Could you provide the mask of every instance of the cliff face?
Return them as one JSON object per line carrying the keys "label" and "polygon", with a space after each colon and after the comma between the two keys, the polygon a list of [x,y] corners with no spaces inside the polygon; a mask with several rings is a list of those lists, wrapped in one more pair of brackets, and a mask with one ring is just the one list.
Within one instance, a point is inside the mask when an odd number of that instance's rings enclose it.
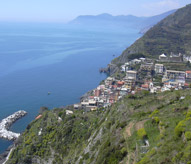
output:
{"label": "cliff face", "polygon": [[125,63],[129,54],[141,53],[147,56],[155,58],[159,55],[163,53],[167,53],[169,54],[170,52],[179,53],[179,52],[187,55],[191,55],[191,21],[190,17],[191,13],[191,5],[187,5],[187,6],[178,10],[160,22],[152,28],[147,32],[145,34],[142,38],[139,39],[132,45],[123,52],[121,56],[120,56],[113,61],[113,63],[117,64],[118,63]]}
{"label": "cliff face", "polygon": [[90,164],[130,164],[137,163],[141,164],[160,163],[187,163],[191,162],[191,154],[190,150],[191,146],[191,101],[190,90],[169,92],[157,94],[151,94],[146,91],[138,94],[125,97],[121,100],[106,110],[100,109],[97,111],[85,113],[82,111],[76,111],[72,114],[66,115],[66,109],[55,109],[51,111],[45,111],[40,118],[32,122],[27,128],[20,138],[7,163],[12,164],[37,163],[42,164],[52,163]]}

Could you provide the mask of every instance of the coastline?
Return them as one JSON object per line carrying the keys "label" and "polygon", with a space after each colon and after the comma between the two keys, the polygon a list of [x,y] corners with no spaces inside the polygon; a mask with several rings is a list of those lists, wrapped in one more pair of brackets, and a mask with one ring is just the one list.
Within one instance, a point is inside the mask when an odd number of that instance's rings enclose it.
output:
{"label": "coastline", "polygon": [[10,153],[11,155],[11,150],[13,150],[15,146],[14,147],[15,143],[14,143],[6,149],[4,153],[0,154],[0,164],[6,164],[4,163],[8,160]]}
{"label": "coastline", "polygon": [[[90,94],[96,86],[97,87],[93,82],[91,87],[86,87],[87,89],[79,94],[78,97],[76,96],[77,103],[80,102],[79,97],[84,97],[85,98],[90,96],[89,92]],[[103,65],[107,64],[113,59],[112,55],[106,55],[105,59],[106,58],[107,60],[102,63],[104,64],[98,64],[102,62],[98,60],[99,62],[96,63],[95,71],[98,71],[99,68],[103,67]],[[17,99],[16,104],[15,106],[15,102],[11,100],[12,101],[4,101],[5,103],[10,102],[8,103],[13,104],[12,107],[13,108],[17,105],[23,101],[27,103],[26,104],[31,104],[29,103],[31,102],[24,98],[25,99],[23,100]],[[109,50],[106,54],[113,54],[113,53],[117,54],[121,54],[121,52],[125,47],[120,50],[115,50],[116,49],[118,49],[117,45],[116,48],[115,49],[113,48],[110,50],[110,47],[106,48],[109,49]],[[44,96],[46,101],[49,102],[49,99],[53,97],[56,92],[56,90],[53,90],[49,89],[53,94],[49,96]],[[15,96],[19,97],[22,97],[23,95],[22,93],[25,93],[23,90],[27,88],[18,88],[20,91],[20,93]],[[102,55],[102,53],[97,53],[97,51],[95,52],[96,58],[97,59],[101,59]],[[48,104],[44,102],[42,100],[43,106],[55,105],[54,104],[51,100]],[[82,63],[79,64],[84,65],[85,63],[86,62],[81,62],[81,60],[78,60],[79,58],[79,56],[77,56],[76,55],[77,61]],[[43,92],[38,93],[39,92],[35,91],[35,96],[36,94],[38,96],[44,94],[44,92]],[[35,105],[34,104],[32,108],[34,109],[38,109],[40,106],[39,107],[37,105],[41,104],[40,102],[39,104]],[[69,103],[63,102],[64,105],[72,104],[72,105],[76,102],[71,102],[69,99],[70,102]],[[20,106],[19,104],[19,108],[24,109],[28,109],[28,107],[24,106],[25,104],[23,106]],[[103,79],[98,77],[97,78],[97,82],[101,82]],[[24,94],[24,96],[25,97],[29,97],[34,92],[31,92],[30,95]],[[31,77],[25,79],[30,79],[30,83],[31,82],[29,86],[31,86],[31,84],[33,81],[34,80],[29,78]],[[129,41],[132,40],[128,38],[127,41],[128,44],[132,43]],[[121,40],[120,42],[124,41],[122,36],[122,40],[120,36],[120,38],[116,40]],[[92,58],[87,60],[87,61],[91,60],[92,61],[96,60],[92,57]],[[41,79],[37,79],[40,81],[43,81],[46,77],[43,77],[43,80]],[[91,64],[89,67],[85,66],[89,69],[90,68],[92,68]],[[53,76],[52,80],[53,79],[56,79],[57,77]],[[52,88],[51,87],[47,85],[46,87],[48,88]],[[89,51],[88,54],[84,54],[87,56],[89,56]],[[59,97],[63,97],[62,93]],[[10,151],[9,147],[6,151]],[[65,92],[68,96],[68,92],[66,91]],[[108,77],[106,77],[104,76],[104,80]],[[79,77],[78,76],[76,77],[75,75],[75,79]],[[15,141],[11,144],[14,145]],[[138,34],[136,32],[136,38]],[[63,68],[59,66],[59,70],[61,68]],[[72,70],[70,73],[74,70],[73,69],[69,69]],[[80,83],[81,86],[84,83]],[[10,88],[10,90],[12,89],[14,92],[14,89]],[[85,68],[82,68],[82,72],[83,70]],[[57,73],[53,73],[56,75],[57,75]],[[12,80],[8,79],[10,80],[8,81],[14,81]],[[103,52],[105,55],[105,51]],[[6,105],[4,108],[6,109]],[[48,78],[46,79],[49,79],[49,75]],[[87,77],[86,82],[88,79]],[[75,84],[70,84],[72,85],[76,84],[74,83]],[[11,99],[12,97],[8,98]],[[75,61],[74,64],[76,64]],[[61,77],[61,75],[58,76]],[[60,105],[61,104],[57,105],[60,106]],[[35,112],[36,114],[38,113],[36,112]],[[29,121],[28,125],[30,123]],[[99,54],[101,55],[96,55]],[[95,72],[90,72],[93,73]],[[84,95],[82,94],[85,93]],[[5,148],[4,151],[6,148],[5,146]],[[105,50],[105,46],[104,48]],[[62,65],[64,65],[63,63]],[[66,63],[65,65],[67,65]],[[64,68],[63,70],[65,70]],[[39,78],[39,76],[37,77]],[[95,85],[95,87],[93,86]],[[3,86],[2,88],[4,88]],[[41,90],[43,91],[43,89]],[[80,92],[79,90],[78,92]],[[16,95],[12,95],[14,96]],[[1,153],[0,155],[1,157]],[[132,39],[133,41],[133,38]],[[118,44],[118,41],[117,42]],[[126,44],[125,45],[126,47]],[[73,60],[72,61],[73,63]],[[38,73],[37,74],[38,76]],[[67,85],[66,86],[67,88]],[[73,96],[72,97],[73,99]],[[67,100],[68,102],[68,99]],[[7,154],[8,156],[8,153]]]}
{"label": "coastline", "polygon": [[15,133],[11,131],[9,131],[9,129],[12,125],[14,123],[18,120],[25,116],[27,113],[26,111],[20,110],[16,112],[9,116],[5,118],[0,121],[0,138],[6,139],[9,140],[16,140],[20,135],[20,133]]}
{"label": "coastline", "polygon": [[[41,44],[40,41],[44,39],[44,35],[38,35],[49,30],[49,26],[45,29],[37,31],[30,28],[26,31],[23,30],[24,36],[18,34],[18,30],[11,26],[7,31],[12,31],[14,34],[9,37],[13,38],[16,34],[19,40],[25,39],[26,41],[15,49],[14,42],[5,42],[9,47],[13,47],[13,51],[15,50],[15,55],[10,54],[10,57],[16,62],[20,63],[18,71],[8,73],[1,77],[1,82],[0,86],[1,90],[1,94],[0,98],[2,102],[1,107],[2,114],[0,120],[6,117],[10,113],[14,112],[15,108],[24,109],[30,114],[20,121],[16,122],[11,128],[18,132],[23,131],[26,127],[36,116],[41,106],[46,106],[50,109],[56,107],[72,105],[72,104],[80,102],[80,97],[86,92],[95,88],[106,76],[99,73],[99,69],[106,66],[114,58],[113,53],[117,56],[129,45],[133,43],[135,39],[139,36],[138,31],[130,28],[127,29],[125,35],[121,35],[121,32],[117,35],[111,31],[108,35],[103,35],[104,31],[95,34],[95,31],[90,31],[72,30],[74,32],[69,35],[71,30],[63,29],[61,30],[53,29],[48,36],[51,38]],[[41,63],[43,67],[38,67],[34,62],[29,60],[31,54],[37,56],[36,61],[40,56],[40,59],[46,59],[48,55],[47,50],[42,49],[45,46],[49,46],[50,50],[54,54],[53,60],[58,62],[54,64],[50,64],[45,60]],[[60,58],[61,55],[57,54],[52,44],[59,48],[63,49],[63,53],[70,54],[62,60]],[[11,143],[4,140],[0,140],[1,150],[2,154]],[[21,56],[25,55],[26,59],[29,63],[27,64],[15,56]],[[14,65],[10,64],[5,67],[7,71],[12,70]],[[32,45],[31,49],[26,49],[26,53],[22,53],[23,47],[27,47]],[[32,63],[33,68],[27,69],[24,67]],[[3,59],[9,63],[8,56],[7,54]],[[39,47],[34,53],[32,47]],[[94,43],[90,42],[92,38],[91,36],[94,36]],[[48,91],[50,91],[52,95],[47,95]],[[7,36],[3,34],[5,41]],[[7,52],[6,47],[3,51]],[[24,28],[18,24],[18,27]],[[59,37],[64,35],[68,37]],[[60,35],[54,36],[55,33]],[[29,54],[28,57],[24,54]],[[79,39],[75,39],[76,36]]]}
{"label": "coastline", "polygon": [[15,148],[14,145],[10,150],[7,156],[6,157],[5,162],[4,160],[3,164],[7,164],[6,163],[8,160],[12,152]]}
{"label": "coastline", "polygon": [[0,164],[5,164],[9,157],[11,153],[15,146],[15,144],[20,135],[20,133],[15,133],[11,131],[9,131],[10,127],[18,120],[25,116],[28,113],[25,111],[20,110],[5,118],[0,121],[0,138],[8,140],[10,140],[14,141],[12,145],[11,145],[1,154],[0,155]]}

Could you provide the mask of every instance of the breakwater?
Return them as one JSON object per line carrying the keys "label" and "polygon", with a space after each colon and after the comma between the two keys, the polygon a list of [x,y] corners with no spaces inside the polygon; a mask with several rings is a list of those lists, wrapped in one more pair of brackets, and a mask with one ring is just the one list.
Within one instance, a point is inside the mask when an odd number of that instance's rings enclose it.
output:
{"label": "breakwater", "polygon": [[15,133],[11,131],[9,131],[10,126],[16,121],[21,118],[25,116],[28,113],[25,111],[22,110],[18,111],[4,119],[0,121],[0,138],[6,139],[9,140],[13,140],[17,139],[20,135],[20,133]]}

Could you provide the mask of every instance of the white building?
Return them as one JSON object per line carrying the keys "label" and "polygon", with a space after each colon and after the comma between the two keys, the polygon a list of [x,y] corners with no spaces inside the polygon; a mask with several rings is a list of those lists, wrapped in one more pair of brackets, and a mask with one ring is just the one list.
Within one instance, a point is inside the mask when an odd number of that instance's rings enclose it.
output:
{"label": "white building", "polygon": [[70,110],[66,110],[66,115],[74,114],[72,113],[74,112]]}
{"label": "white building", "polygon": [[155,72],[158,74],[162,74],[164,70],[164,65],[162,64],[155,64]]}
{"label": "white building", "polygon": [[139,58],[139,61],[140,59],[143,63],[146,59],[147,58]]}
{"label": "white building", "polygon": [[159,60],[165,61],[169,58],[164,54],[161,54],[159,57]]}
{"label": "white building", "polygon": [[121,67],[121,71],[124,72],[126,71],[126,65],[122,65]]}
{"label": "white building", "polygon": [[126,77],[127,79],[131,79],[136,80],[137,78],[137,71],[128,70],[127,72],[126,70]]}

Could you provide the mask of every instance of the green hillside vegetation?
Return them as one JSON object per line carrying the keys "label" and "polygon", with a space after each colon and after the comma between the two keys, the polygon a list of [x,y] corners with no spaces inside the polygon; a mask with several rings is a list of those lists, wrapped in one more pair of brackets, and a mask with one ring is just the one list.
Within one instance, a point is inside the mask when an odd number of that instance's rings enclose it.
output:
{"label": "green hillside vegetation", "polygon": [[171,52],[176,53],[182,53],[187,55],[191,55],[191,21],[190,17],[191,13],[191,5],[187,5],[187,6],[178,10],[160,22],[148,31],[144,36],[139,39],[132,45],[123,52],[121,56],[113,60],[113,63],[119,64],[120,63],[124,63],[128,60],[128,56],[134,54],[132,55],[140,54],[153,58],[158,58],[159,54],[165,53],[170,54]]}
{"label": "green hillside vegetation", "polygon": [[[134,95],[130,95],[125,97],[107,109],[102,109],[92,112],[74,111],[74,115],[65,115],[65,109],[56,109],[49,111],[45,111],[40,119],[33,121],[27,128],[20,138],[16,147],[9,158],[8,164],[37,163],[51,163],[64,164],[68,163],[75,164],[119,164],[134,164],[132,163],[144,164],[155,163],[153,164],[172,163],[191,163],[191,94],[190,90],[184,90],[180,91],[171,91],[163,93],[153,94],[146,91]],[[150,146],[145,146],[147,139]],[[42,134],[39,134],[42,128]]]}

